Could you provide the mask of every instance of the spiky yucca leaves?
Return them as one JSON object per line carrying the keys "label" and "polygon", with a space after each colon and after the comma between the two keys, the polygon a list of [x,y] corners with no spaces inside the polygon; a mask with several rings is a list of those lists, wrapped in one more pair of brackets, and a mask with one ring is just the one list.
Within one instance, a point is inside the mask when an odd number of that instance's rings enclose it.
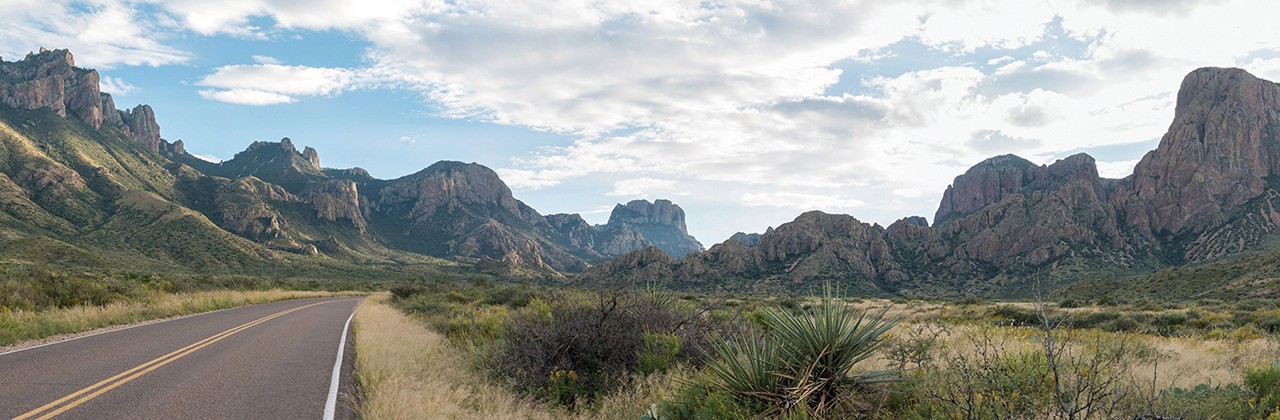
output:
{"label": "spiky yucca leaves", "polygon": [[873,355],[884,343],[884,335],[896,324],[897,320],[885,320],[883,311],[876,314],[858,311],[842,302],[828,290],[817,306],[803,314],[794,314],[780,308],[769,310],[765,318],[767,332],[764,336],[740,341],[726,341],[717,346],[717,358],[708,365],[720,388],[737,396],[768,404],[767,415],[790,413],[802,410],[816,417],[822,417],[838,404],[842,395],[874,383],[898,380],[894,372],[874,371],[851,374],[856,365]]}

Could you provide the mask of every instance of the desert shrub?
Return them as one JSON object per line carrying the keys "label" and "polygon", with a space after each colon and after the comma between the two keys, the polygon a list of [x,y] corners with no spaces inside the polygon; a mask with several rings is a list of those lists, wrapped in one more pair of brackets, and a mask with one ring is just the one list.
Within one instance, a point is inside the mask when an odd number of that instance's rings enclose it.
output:
{"label": "desert shrub", "polygon": [[637,371],[642,374],[648,374],[665,371],[676,365],[680,346],[680,338],[671,334],[644,333],[644,344],[638,357]]}
{"label": "desert shrub", "polygon": [[853,373],[858,365],[883,347],[887,333],[897,322],[883,319],[883,312],[873,315],[850,308],[829,292],[808,313],[796,314],[780,308],[767,311],[765,321],[769,325],[768,332],[761,335],[722,341],[716,346],[716,358],[707,364],[716,390],[735,396],[737,400],[766,416],[811,415],[824,418],[829,413],[851,412],[854,402],[851,398],[870,385],[898,379],[892,372],[872,371]]}
{"label": "desert shrub", "polygon": [[571,406],[595,401],[599,397],[617,389],[633,375],[641,374],[641,368],[652,369],[680,364],[697,367],[702,365],[713,335],[724,333],[732,334],[737,328],[730,324],[716,323],[691,306],[658,292],[643,293],[623,290],[595,293],[589,301],[567,300],[554,305],[536,298],[525,308],[513,314],[506,324],[500,346],[489,365],[490,371],[518,389],[552,402]]}
{"label": "desert shrub", "polygon": [[[758,413],[768,409],[762,403],[749,399],[741,399],[717,386],[712,378],[700,377],[685,384],[671,400],[665,401],[661,404],[659,413],[654,419],[748,419],[758,417]],[[802,413],[797,413],[796,418],[801,418]]]}
{"label": "desert shrub", "polygon": [[1276,364],[1247,369],[1244,376],[1244,383],[1246,388],[1252,394],[1256,409],[1264,413],[1270,414],[1280,409],[1280,361]]}
{"label": "desert shrub", "polygon": [[421,286],[408,281],[400,281],[391,286],[389,291],[395,299],[406,299],[425,292],[425,288]]}
{"label": "desert shrub", "polygon": [[1099,311],[1097,312],[1091,312],[1084,314],[1071,317],[1069,321],[1071,327],[1076,328],[1101,328],[1103,324],[1113,321],[1121,316],[1118,312],[1110,311]]}
{"label": "desert shrub", "polygon": [[1058,303],[1058,308],[1078,308],[1084,306],[1080,302],[1074,299],[1067,298],[1069,299],[1064,299]]}
{"label": "desert shrub", "polygon": [[1038,313],[1032,310],[1010,305],[1001,305],[991,309],[991,316],[1008,321],[1007,324],[1022,326],[1034,326],[1040,324],[1040,318]]}
{"label": "desert shrub", "polygon": [[933,361],[933,355],[942,339],[942,335],[946,328],[943,324],[934,322],[918,325],[913,328],[908,329],[900,335],[891,338],[883,351],[885,358],[890,361],[890,364],[900,371],[905,371],[909,369],[920,369],[931,365]]}
{"label": "desert shrub", "polygon": [[1258,321],[1258,325],[1261,329],[1266,331],[1272,333],[1280,332],[1280,316],[1267,316]]}
{"label": "desert shrub", "polygon": [[1122,332],[1133,331],[1137,329],[1139,325],[1137,321],[1132,316],[1124,315],[1099,325],[1100,329],[1111,332]]}
{"label": "desert shrub", "polygon": [[1178,388],[1171,388],[1160,392],[1155,404],[1155,411],[1162,414],[1166,418],[1203,419],[1244,419],[1254,417],[1253,407],[1249,405],[1250,393],[1236,384],[1230,384],[1223,386],[1212,386],[1205,384],[1200,384],[1189,390]]}

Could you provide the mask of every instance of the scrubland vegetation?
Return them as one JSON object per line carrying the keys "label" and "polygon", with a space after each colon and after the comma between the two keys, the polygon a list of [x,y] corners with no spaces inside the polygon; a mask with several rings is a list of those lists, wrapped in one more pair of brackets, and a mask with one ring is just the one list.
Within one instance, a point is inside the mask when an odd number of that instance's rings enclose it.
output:
{"label": "scrubland vegetation", "polygon": [[[1266,418],[1280,415],[1280,348],[1274,335],[1280,324],[1280,307],[1273,301],[1159,303],[1100,301],[1025,302],[864,300],[829,292],[819,297],[768,297],[677,294],[639,287],[590,290],[494,284],[479,278],[471,284],[420,281],[397,284],[385,301],[407,316],[370,301],[359,318],[358,346],[380,346],[381,352],[361,350],[357,368],[368,396],[365,416],[371,418],[740,418],[1147,418]],[[395,321],[383,334],[375,336],[372,325]]]}
{"label": "scrubland vegetation", "polygon": [[104,327],[272,301],[310,297],[331,296],[343,290],[368,289],[371,285],[328,281],[278,280],[244,276],[170,275],[154,274],[61,272],[23,266],[0,268],[0,347],[25,341]]}

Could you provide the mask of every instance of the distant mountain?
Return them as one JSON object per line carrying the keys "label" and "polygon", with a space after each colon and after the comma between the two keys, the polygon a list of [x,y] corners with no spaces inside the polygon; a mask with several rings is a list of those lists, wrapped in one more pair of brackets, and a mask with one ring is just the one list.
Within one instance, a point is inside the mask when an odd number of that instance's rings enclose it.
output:
{"label": "distant mountain", "polygon": [[414,174],[391,180],[374,179],[362,168],[338,169],[322,167],[319,152],[307,146],[300,152],[288,137],[278,142],[255,142],[229,160],[214,164],[187,154],[183,142],[162,140],[152,107],[143,104],[124,112],[116,109],[112,97],[99,91],[97,71],[77,68],[70,51],[42,50],[16,62],[0,62],[0,190],[0,261],[46,263],[74,262],[88,268],[294,274],[341,273],[364,270],[396,271],[469,265],[518,275],[556,277],[632,250],[656,245],[678,255],[703,249],[685,230],[683,210],[668,201],[635,201],[619,207],[609,225],[589,226],[577,215],[543,215],[516,199],[495,172],[480,164],[442,161]]}
{"label": "distant mountain", "polygon": [[955,179],[944,193],[931,227],[921,216],[902,219],[885,228],[864,223],[852,217],[811,212],[756,238],[743,234],[679,261],[654,257],[644,249],[587,270],[581,277],[587,282],[626,278],[668,282],[671,286],[740,290],[791,290],[820,287],[822,282],[835,282],[853,290],[874,294],[1027,296],[1084,280],[1110,279],[1139,275],[1164,268],[1277,251],[1280,219],[1280,85],[1257,78],[1240,69],[1202,68],[1187,74],[1180,89],[1173,123],[1157,148],[1142,159],[1131,176],[1119,180],[1099,178],[1093,157],[1077,154],[1044,166],[1012,155],[997,156],[977,164]]}

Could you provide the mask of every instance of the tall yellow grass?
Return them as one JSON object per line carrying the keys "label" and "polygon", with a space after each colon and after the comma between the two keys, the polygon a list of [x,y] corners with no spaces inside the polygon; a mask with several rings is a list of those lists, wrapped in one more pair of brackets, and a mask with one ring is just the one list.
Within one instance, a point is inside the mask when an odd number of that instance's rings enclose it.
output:
{"label": "tall yellow grass", "polygon": [[631,387],[603,400],[593,410],[581,409],[574,412],[546,406],[520,396],[492,382],[476,369],[467,351],[449,342],[447,338],[386,304],[384,294],[364,300],[357,309],[354,323],[356,358],[356,378],[362,390],[361,418],[368,419],[562,419],[638,418],[649,406],[673,391],[681,370],[673,368],[674,374],[648,376],[637,381]]}
{"label": "tall yellow grass", "polygon": [[39,339],[57,335],[81,332],[99,328],[254,304],[291,299],[331,296],[350,293],[295,291],[277,290],[263,291],[213,291],[173,294],[157,292],[145,299],[116,302],[101,306],[88,305],[33,311],[0,312],[0,346],[5,346],[29,340]]}

